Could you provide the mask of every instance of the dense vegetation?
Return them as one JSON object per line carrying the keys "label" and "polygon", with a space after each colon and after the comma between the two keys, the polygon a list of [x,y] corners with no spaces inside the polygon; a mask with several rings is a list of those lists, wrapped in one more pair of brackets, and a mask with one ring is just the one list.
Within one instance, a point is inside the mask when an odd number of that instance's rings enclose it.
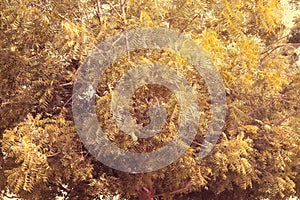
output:
{"label": "dense vegetation", "polygon": [[[290,196],[300,196],[300,71],[295,63],[297,56],[294,51],[299,45],[299,18],[291,34],[285,35],[286,30],[281,19],[282,10],[278,0],[126,0],[114,1],[92,0],[3,0],[0,3],[0,120],[0,198],[14,196],[24,199],[53,199],[57,196],[62,196],[66,199],[100,199],[103,194],[108,199],[114,195],[119,194],[121,198],[146,200],[155,199],[285,199]],[[221,137],[211,153],[203,159],[199,159],[198,154],[210,118],[208,93],[203,79],[189,63],[176,54],[163,50],[143,50],[132,52],[117,60],[108,68],[99,82],[97,93],[97,107],[99,122],[112,141],[125,149],[133,149],[138,152],[145,152],[161,146],[176,134],[175,128],[178,118],[178,103],[170,91],[156,85],[149,85],[141,88],[134,93],[133,115],[139,124],[149,124],[147,113],[149,106],[148,99],[154,99],[163,102],[167,109],[169,123],[160,135],[149,140],[137,139],[129,135],[121,134],[110,115],[111,92],[121,75],[138,64],[161,63],[181,72],[197,92],[201,114],[204,119],[199,126],[199,132],[193,143],[182,157],[167,167],[154,172],[139,174],[130,174],[111,169],[95,159],[85,148],[76,132],[72,116],[72,90],[77,70],[98,43],[121,32],[136,27],[152,28],[157,27],[172,29],[189,36],[201,45],[221,74],[226,88],[227,112],[225,124]]]}

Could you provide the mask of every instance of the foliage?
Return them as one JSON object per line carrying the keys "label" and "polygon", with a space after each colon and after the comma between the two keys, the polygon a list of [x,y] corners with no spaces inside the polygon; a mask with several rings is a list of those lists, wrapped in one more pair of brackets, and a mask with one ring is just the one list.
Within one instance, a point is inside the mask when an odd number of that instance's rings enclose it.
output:
{"label": "foliage", "polygon": [[[290,37],[283,36],[284,26],[281,21],[281,8],[278,0],[232,0],[183,0],[115,1],[93,0],[32,0],[3,0],[0,4],[0,50],[2,57],[0,64],[0,101],[1,105],[0,116],[1,153],[0,160],[0,188],[4,197],[12,193],[24,199],[53,199],[57,196],[62,196],[66,199],[100,199],[100,195],[120,194],[121,198],[134,199],[256,199],[285,199],[292,195],[300,195],[300,107],[298,98],[300,94],[300,75],[299,68],[294,68],[293,52],[300,42],[288,42]],[[111,169],[96,161],[83,147],[77,134],[72,119],[71,107],[72,87],[77,69],[97,43],[122,31],[135,27],[160,27],[173,29],[190,36],[202,46],[221,74],[226,88],[227,106],[226,122],[221,138],[211,153],[204,159],[198,159],[198,153],[210,118],[208,92],[202,77],[195,71],[193,67],[178,55],[162,50],[151,51],[147,50],[133,52],[115,61],[107,70],[99,82],[97,93],[97,109],[99,122],[111,140],[123,148],[141,152],[150,151],[161,146],[175,135],[179,111],[177,101],[171,92],[156,85],[147,85],[136,91],[133,97],[131,113],[140,125],[149,123],[147,112],[152,101],[156,100],[167,108],[168,124],[160,134],[148,140],[138,139],[121,133],[111,117],[110,104],[111,92],[123,73],[141,63],[161,63],[175,69],[183,74],[197,92],[201,115],[204,119],[199,126],[199,132],[192,145],[181,158],[165,168],[154,172],[143,174],[128,174]]]}

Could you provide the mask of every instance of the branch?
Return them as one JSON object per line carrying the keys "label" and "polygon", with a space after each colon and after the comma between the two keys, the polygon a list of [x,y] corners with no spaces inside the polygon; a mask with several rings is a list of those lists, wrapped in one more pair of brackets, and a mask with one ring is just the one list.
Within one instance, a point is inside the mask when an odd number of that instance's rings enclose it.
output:
{"label": "branch", "polygon": [[287,38],[287,37],[291,35],[289,34],[287,35],[286,35],[276,40],[274,43],[278,42],[283,39]]}
{"label": "branch", "polygon": [[124,22],[125,25],[127,25],[127,20],[126,16],[125,7],[126,0],[124,0],[123,4],[122,1],[123,0],[120,0],[119,4],[120,2],[120,9],[122,12],[122,18]]}
{"label": "branch", "polygon": [[[203,146],[204,148],[204,145],[193,140],[188,138],[189,137],[183,137],[184,140],[185,138],[185,140],[197,145],[202,148]],[[189,147],[190,147],[190,146],[181,140],[180,141],[182,142]]]}
{"label": "branch", "polygon": [[264,57],[260,59],[260,63],[258,67],[261,67],[264,62],[265,59],[273,52],[277,49],[283,47],[288,46],[286,47],[290,47],[288,49],[284,50],[285,51],[279,53],[275,55],[270,59],[272,59],[276,57],[280,54],[287,52],[289,50],[298,48],[300,45],[300,43],[286,43],[288,44],[284,44],[273,47],[275,48],[269,49],[261,53],[262,56],[263,54],[267,53]]}
{"label": "branch", "polygon": [[262,66],[263,62],[266,58],[267,57],[273,52],[277,49],[288,45],[286,44],[282,45],[279,45],[271,49],[265,50],[267,51],[260,53],[263,54],[267,53],[264,57],[260,59],[260,63],[259,67]]}
{"label": "branch", "polygon": [[64,103],[63,107],[64,107],[72,100],[73,96],[73,95]]}
{"label": "branch", "polygon": [[255,109],[247,113],[245,113],[249,116],[251,116],[252,115],[258,111],[268,107],[268,105],[269,107],[272,101],[268,101],[270,102],[267,102],[263,104]]}
{"label": "branch", "polygon": [[290,50],[295,49],[294,45],[290,45],[292,46],[288,46],[288,48],[281,52],[280,52],[269,58],[269,60],[272,59],[276,58],[278,55],[283,54],[283,55],[289,51]]}
{"label": "branch", "polygon": [[275,122],[273,126],[277,126],[282,124],[284,121],[293,116],[299,113],[300,113],[300,108],[297,109],[293,112],[288,115],[282,119],[278,121],[276,123]]}
{"label": "branch", "polygon": [[153,196],[153,198],[158,197],[162,197],[168,194],[169,194],[169,195],[178,193],[183,192],[189,188],[192,184],[192,180],[191,180],[187,182],[184,187],[174,191],[168,193],[164,193],[158,194]]}
{"label": "branch", "polygon": [[[289,35],[290,34],[286,35],[280,38],[273,42],[273,44],[275,44],[281,40],[288,37]],[[272,50],[272,48],[268,48],[267,50],[261,53],[262,54],[264,54],[271,50]]]}
{"label": "branch", "polygon": [[139,192],[139,200],[153,200],[154,197],[153,196],[152,191],[145,187],[142,187],[140,191]]}
{"label": "branch", "polygon": [[300,43],[289,43],[290,45],[296,48],[300,47]]}
{"label": "branch", "polygon": [[[275,50],[286,45],[287,44],[275,46],[274,48],[268,49],[261,53],[261,56],[262,54],[268,53],[267,55],[268,55],[271,53]],[[271,52],[269,52],[270,50]],[[268,52],[269,52],[269,53]]]}
{"label": "branch", "polygon": [[102,8],[101,8],[99,0],[96,0],[96,14],[98,19],[101,25],[101,12]]}
{"label": "branch", "polygon": [[[120,11],[121,10],[123,9],[123,5],[122,0],[119,0]],[[125,3],[125,0],[124,1]]]}
{"label": "branch", "polygon": [[[122,18],[126,28],[127,28],[127,19],[125,9],[125,4],[127,0],[123,0],[125,1],[123,3],[122,0],[119,0],[119,3],[120,9],[122,12]],[[125,28],[125,32],[126,46],[128,60],[130,60],[130,54],[129,50],[128,35],[126,30]]]}
{"label": "branch", "polygon": [[122,6],[123,7],[127,2],[127,0],[123,0],[125,1],[121,4]]}
{"label": "branch", "polygon": [[262,105],[247,113],[245,113],[249,116],[250,116],[257,112],[270,106],[273,101],[277,98],[278,98],[278,100],[286,101],[290,99],[287,99],[286,94],[286,92],[288,92],[287,88],[284,88],[281,92],[281,94],[277,96],[273,96],[269,97],[272,99],[267,102],[262,104]]}
{"label": "branch", "polygon": [[73,81],[70,81],[70,82],[58,85],[61,87],[72,85],[73,85]]}
{"label": "branch", "polygon": [[60,154],[61,153],[60,149],[59,151],[53,154],[47,155],[47,158],[55,157],[55,156]]}
{"label": "branch", "polygon": [[110,2],[108,1],[107,3],[109,4],[112,9],[113,7],[113,9],[120,18],[122,18],[122,16]]}
{"label": "branch", "polygon": [[194,16],[183,28],[183,29],[180,30],[179,35],[180,36],[191,23],[200,15],[198,14]]}

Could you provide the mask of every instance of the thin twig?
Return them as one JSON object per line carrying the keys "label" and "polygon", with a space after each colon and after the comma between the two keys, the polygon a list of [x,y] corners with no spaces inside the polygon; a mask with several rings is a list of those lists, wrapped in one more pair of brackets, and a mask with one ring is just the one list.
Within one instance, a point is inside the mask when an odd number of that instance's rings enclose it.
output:
{"label": "thin twig", "polygon": [[[127,29],[127,20],[126,16],[125,7],[126,0],[124,0],[124,2],[121,1],[123,0],[120,0],[119,3],[120,9],[122,12],[122,18],[125,26]],[[129,49],[128,36],[126,28],[125,31],[125,38],[127,54],[128,60],[130,60],[130,54]]]}
{"label": "thin twig", "polygon": [[73,96],[73,95],[64,103],[63,107],[65,107],[71,100]]}
{"label": "thin twig", "polygon": [[124,0],[123,4],[122,2],[122,8],[127,2],[127,0]]}
{"label": "thin twig", "polygon": [[290,34],[286,35],[278,39],[273,43],[275,43],[283,39],[288,37]]}
{"label": "thin twig", "polygon": [[60,149],[59,151],[53,154],[49,155],[47,155],[47,159],[48,158],[54,157],[60,154],[61,153]]}
{"label": "thin twig", "polygon": [[288,46],[286,47],[290,47],[286,50],[284,50],[284,51],[277,54],[270,58],[271,59],[272,59],[285,52],[294,48],[296,49],[297,48],[300,46],[300,43],[286,43],[288,44],[284,44],[273,47],[275,48],[269,49],[261,53],[262,56],[263,54],[267,53],[264,57],[260,59],[260,63],[258,67],[261,67],[264,62],[265,59],[273,52],[277,49],[283,47]]}
{"label": "thin twig", "polygon": [[275,58],[279,55],[285,54],[286,53],[290,50],[295,49],[296,48],[292,46],[289,46],[288,48],[283,51],[276,54],[269,58],[269,60],[271,60]]}
{"label": "thin twig", "polygon": [[[270,45],[271,47],[274,43],[275,44],[281,40],[289,36],[290,35],[285,35],[287,36],[284,36],[275,41],[272,45]],[[261,53],[262,54],[264,54],[268,52],[274,48],[269,47],[268,49]]]}
{"label": "thin twig", "polygon": [[[270,48],[261,53],[261,56],[262,54],[268,53],[265,57],[274,51],[273,51],[281,47],[286,46],[287,44],[279,45],[272,48]],[[270,50],[271,52],[269,52]],[[268,53],[269,52],[269,53]]]}
{"label": "thin twig", "polygon": [[[277,49],[288,45],[286,44],[282,45],[279,45],[275,47],[274,48],[269,50],[266,52],[268,52],[263,58],[260,59],[260,62],[259,67],[261,67],[264,62],[265,59],[273,52]],[[264,54],[264,53],[265,52],[261,53]],[[269,53],[268,51],[270,51]]]}
{"label": "thin twig", "polygon": [[184,187],[174,191],[167,193],[163,193],[154,195],[153,198],[158,197],[162,197],[169,194],[170,195],[182,192],[188,189],[192,184],[192,180],[191,180],[187,182]]}
{"label": "thin twig", "polygon": [[120,18],[122,18],[122,16],[110,2],[108,1],[107,3],[109,4],[112,9],[113,7],[113,9]]}
{"label": "thin twig", "polygon": [[277,126],[282,124],[284,121],[293,116],[299,113],[300,113],[300,108],[298,108],[298,109],[288,115],[282,119],[277,122],[273,124],[273,126]]}
{"label": "thin twig", "polygon": [[[288,37],[290,35],[285,35],[287,36],[284,36],[278,39],[274,42],[272,43],[275,44],[279,41],[283,39]],[[268,48],[268,49],[261,53],[262,54],[264,54],[273,49],[274,48]],[[271,44],[270,46],[272,46]]]}
{"label": "thin twig", "polygon": [[122,11],[123,5],[122,0],[119,0],[120,11],[121,9]]}
{"label": "thin twig", "polygon": [[270,106],[273,101],[277,98],[277,100],[287,101],[290,100],[286,95],[286,91],[287,92],[289,91],[285,89],[287,88],[283,89],[280,95],[272,96],[267,98],[271,98],[270,99],[269,101],[262,104],[262,105],[247,113],[245,113],[249,116],[250,116],[257,112]]}
{"label": "thin twig", "polygon": [[96,14],[98,19],[101,25],[101,12],[102,8],[101,8],[99,0],[96,0]]}
{"label": "thin twig", "polygon": [[70,81],[70,82],[58,85],[61,87],[72,85],[73,85],[73,81]]}
{"label": "thin twig", "polygon": [[270,107],[271,101],[270,101],[268,102],[267,102],[258,107],[251,111],[247,113],[245,113],[249,116],[253,115],[255,113],[260,110],[267,108],[269,105]]}
{"label": "thin twig", "polygon": [[[193,140],[189,139],[186,137],[182,138],[188,141],[201,147],[204,147],[204,145]],[[187,143],[186,145],[188,146]],[[183,141],[182,140],[182,142],[183,142]]]}
{"label": "thin twig", "polygon": [[185,25],[183,29],[180,30],[179,35],[180,36],[192,22],[200,15],[198,14],[196,15]]}

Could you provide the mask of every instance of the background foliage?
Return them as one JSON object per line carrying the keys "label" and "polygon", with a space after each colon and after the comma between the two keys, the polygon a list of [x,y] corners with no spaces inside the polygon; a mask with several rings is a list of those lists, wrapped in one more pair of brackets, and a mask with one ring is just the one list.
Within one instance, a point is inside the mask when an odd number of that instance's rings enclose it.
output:
{"label": "background foliage", "polygon": [[[112,195],[119,194],[122,199],[263,199],[285,199],[292,195],[300,196],[300,72],[295,62],[298,56],[294,53],[299,44],[299,17],[290,35],[284,35],[285,28],[281,19],[282,9],[278,0],[202,0],[150,0],[146,1],[130,0],[126,1],[82,0],[1,0],[0,5],[0,49],[1,55],[0,66],[0,134],[1,138],[0,167],[0,197],[15,195],[23,199],[53,199],[57,196],[62,196],[66,199],[100,199],[100,194],[109,199]],[[178,118],[178,106],[173,95],[162,88],[154,85],[141,88],[133,95],[132,114],[141,125],[149,123],[147,112],[151,101],[157,101],[166,106],[168,113],[168,124],[161,134],[148,141],[121,134],[110,116],[110,105],[111,91],[122,74],[129,69],[141,63],[162,63],[179,71],[184,75],[198,93],[198,98],[204,120],[199,126],[199,133],[192,145],[181,158],[167,167],[155,172],[144,174],[128,174],[111,169],[98,162],[86,151],[77,134],[72,119],[71,106],[72,88],[77,69],[86,57],[100,41],[127,29],[135,27],[160,27],[173,29],[190,36],[201,44],[221,74],[226,88],[227,102],[226,124],[223,130],[222,136],[212,152],[203,160],[198,159],[198,153],[209,119],[209,105],[208,94],[203,80],[188,63],[178,56],[165,51],[137,51],[118,59],[106,72],[99,82],[97,101],[99,122],[111,139],[123,148],[142,152],[157,148],[177,133],[175,129]]]}

